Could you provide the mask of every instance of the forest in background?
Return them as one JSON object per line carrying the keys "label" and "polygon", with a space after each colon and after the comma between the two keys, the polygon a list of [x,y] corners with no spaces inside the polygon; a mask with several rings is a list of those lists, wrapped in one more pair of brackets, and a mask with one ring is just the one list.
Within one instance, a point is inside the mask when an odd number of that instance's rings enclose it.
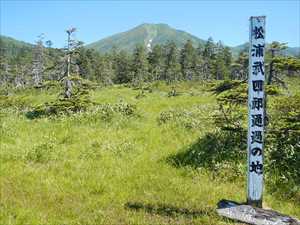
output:
{"label": "forest in background", "polygon": [[[180,46],[171,40],[163,44],[158,44],[153,46],[145,44],[136,45],[131,51],[120,50],[116,47],[112,46],[111,51],[102,53],[92,48],[88,48],[81,42],[71,37],[76,33],[75,29],[70,36],[69,50],[68,47],[68,42],[66,42],[66,47],[62,49],[52,48],[53,43],[49,40],[45,42],[43,35],[39,36],[35,45],[31,45],[23,42],[19,42],[9,38],[2,36],[0,40],[1,57],[0,78],[1,85],[11,85],[15,87],[20,87],[37,86],[45,81],[55,81],[60,80],[67,75],[67,64],[68,56],[72,56],[70,62],[71,64],[69,73],[104,85],[127,83],[137,84],[143,82],[151,82],[159,80],[163,80],[171,83],[175,81],[192,80],[224,80],[228,79],[233,80],[237,79],[242,80],[247,78],[248,66],[248,49],[246,45],[239,49],[239,53],[232,53],[232,49],[223,45],[221,41],[215,43],[211,37],[206,42],[202,41],[196,47],[194,41],[188,40]],[[285,43],[273,42],[267,46],[265,61],[267,71],[273,70],[271,80],[274,79],[279,83],[283,75],[294,76],[298,73],[300,52],[297,57],[287,56],[286,52],[287,46]]]}

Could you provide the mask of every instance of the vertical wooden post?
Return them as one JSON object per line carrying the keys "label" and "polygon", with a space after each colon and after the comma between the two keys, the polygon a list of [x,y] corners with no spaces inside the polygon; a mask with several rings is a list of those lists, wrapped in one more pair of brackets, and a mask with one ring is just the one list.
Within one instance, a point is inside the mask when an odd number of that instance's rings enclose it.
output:
{"label": "vertical wooden post", "polygon": [[265,45],[265,16],[250,17],[250,32],[249,65],[248,88],[248,165],[247,200],[247,204],[262,208],[263,188],[263,152],[264,125],[265,111],[264,112],[265,105],[264,87],[265,77],[264,65]]}

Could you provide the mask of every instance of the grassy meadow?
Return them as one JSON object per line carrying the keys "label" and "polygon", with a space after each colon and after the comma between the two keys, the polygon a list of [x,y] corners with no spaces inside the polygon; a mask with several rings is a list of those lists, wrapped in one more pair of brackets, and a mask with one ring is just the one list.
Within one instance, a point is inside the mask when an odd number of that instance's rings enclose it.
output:
{"label": "grassy meadow", "polygon": [[[129,116],[117,113],[107,119],[86,113],[82,113],[54,118],[31,119],[25,116],[28,108],[57,98],[57,90],[27,90],[15,92],[14,96],[24,103],[18,109],[15,104],[1,108],[0,113],[0,225],[81,225],[114,224],[235,224],[235,222],[218,216],[215,211],[218,201],[226,199],[242,202],[246,200],[246,172],[233,179],[226,178],[226,174],[216,174],[208,169],[177,164],[176,167],[172,162],[172,157],[190,150],[192,146],[208,133],[216,129],[211,118],[217,107],[216,98],[203,83],[178,83],[179,96],[167,97],[171,87],[159,83],[151,92],[146,91],[142,97],[137,98],[140,91],[124,86],[117,86],[98,88],[90,93],[93,102],[114,104],[125,102],[136,106],[135,113]],[[264,207],[274,209],[300,218],[300,206],[292,199],[280,199],[266,188],[264,196]],[[185,116],[182,120],[169,119],[166,123],[160,123],[161,113],[173,110],[182,111]],[[300,83],[292,81],[292,91],[297,91]],[[245,151],[245,163],[241,167],[246,167],[246,148]]]}

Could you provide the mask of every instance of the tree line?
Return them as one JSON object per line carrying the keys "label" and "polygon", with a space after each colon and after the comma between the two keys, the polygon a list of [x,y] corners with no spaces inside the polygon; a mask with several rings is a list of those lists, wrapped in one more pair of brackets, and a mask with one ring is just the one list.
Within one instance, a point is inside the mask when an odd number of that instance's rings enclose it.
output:
{"label": "tree line", "polygon": [[[89,80],[107,85],[114,84],[130,83],[134,85],[139,85],[144,82],[150,82],[162,80],[170,84],[173,82],[187,80],[222,80],[235,79],[242,80],[247,79],[248,69],[248,49],[246,48],[234,57],[229,47],[223,45],[220,41],[215,43],[212,38],[208,39],[205,44],[194,47],[189,39],[182,48],[178,47],[174,42],[170,41],[165,44],[160,45],[156,45],[151,48],[147,48],[143,45],[137,45],[132,52],[127,52],[114,47],[113,50],[107,53],[101,53],[94,50],[84,47],[83,42],[77,41],[71,36],[75,30],[67,30],[68,38],[67,47],[60,49],[52,48],[52,41],[43,41],[43,36],[40,35],[35,45],[31,48],[27,47],[22,48],[13,56],[9,55],[7,49],[1,48],[0,85],[10,85],[16,87],[20,87],[33,86],[37,87],[45,81],[58,80],[62,80],[66,77],[76,75]],[[266,53],[265,60],[266,70],[269,70],[271,75],[270,79],[275,79],[281,82],[280,75],[284,73],[290,76],[297,74],[300,67],[299,58],[282,56],[279,52],[287,46],[278,42],[273,42]]]}

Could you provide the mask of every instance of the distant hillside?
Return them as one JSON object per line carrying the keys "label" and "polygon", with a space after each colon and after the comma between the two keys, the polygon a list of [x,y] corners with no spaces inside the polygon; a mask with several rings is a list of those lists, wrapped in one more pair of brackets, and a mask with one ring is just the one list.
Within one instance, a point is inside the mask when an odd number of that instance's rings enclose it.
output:
{"label": "distant hillside", "polygon": [[296,56],[300,56],[300,47],[288,47],[287,49],[283,50],[283,54],[288,55]]}
{"label": "distant hillside", "polygon": [[180,47],[184,45],[187,40],[191,40],[195,47],[200,44],[204,44],[205,41],[194,36],[186,32],[172,28],[166,24],[146,24],[146,23],[132,29],[128,31],[116,34],[109,37],[93,43],[87,45],[88,48],[92,48],[98,51],[102,52],[106,52],[110,50],[114,47],[120,50],[132,51],[136,45],[140,44],[148,47],[153,46],[157,44],[164,44],[168,41],[173,41]]}
{"label": "distant hillside", "polygon": [[[132,52],[135,46],[139,44],[144,45],[147,47],[153,46],[157,44],[164,44],[168,41],[173,41],[178,45],[176,46],[182,47],[187,40],[191,40],[195,47],[205,44],[206,40],[201,39],[186,32],[185,31],[177,30],[173,28],[166,24],[149,24],[145,23],[132,29],[128,31],[116,34],[93,43],[86,45],[87,48],[91,48],[103,53],[110,51],[114,47],[118,48],[116,49]],[[25,53],[32,50],[34,45],[32,44],[17,40],[13,38],[1,35],[0,36],[0,52],[2,56],[4,54],[8,57],[13,57],[21,53]],[[248,51],[248,42],[237,46],[230,47],[234,56],[236,56],[242,51]],[[300,56],[300,47],[289,47],[282,52],[285,55],[296,56]]]}
{"label": "distant hillside", "polygon": [[[181,48],[187,40],[191,40],[195,47],[199,45],[203,45],[206,41],[190,34],[184,31],[178,30],[173,28],[166,24],[150,24],[146,23],[138,26],[128,31],[119,33],[87,45],[86,47],[94,49],[100,52],[106,52],[110,51],[114,46],[119,50],[132,51],[136,45],[140,44],[148,47],[153,46],[157,44],[164,44],[168,41],[174,41]],[[236,56],[242,51],[248,50],[248,42],[240,45],[232,47],[231,48],[233,55]],[[284,55],[298,56],[300,53],[300,47],[290,47],[283,51]]]}
{"label": "distant hillside", "polygon": [[[299,56],[300,54],[300,47],[288,47],[287,49],[283,50],[282,49],[282,53],[283,55],[292,56]],[[244,50],[248,51],[249,45],[248,41],[247,43],[244,43],[244,44],[233,47],[231,47],[232,52],[234,56],[236,56],[242,51],[246,51]],[[267,47],[268,49],[268,45],[267,43]]]}
{"label": "distant hillside", "polygon": [[1,55],[4,55],[9,58],[12,57],[17,56],[17,55],[31,51],[32,51],[33,47],[33,45],[25,42],[14,39],[13,38],[1,35],[0,36],[0,45]]}

